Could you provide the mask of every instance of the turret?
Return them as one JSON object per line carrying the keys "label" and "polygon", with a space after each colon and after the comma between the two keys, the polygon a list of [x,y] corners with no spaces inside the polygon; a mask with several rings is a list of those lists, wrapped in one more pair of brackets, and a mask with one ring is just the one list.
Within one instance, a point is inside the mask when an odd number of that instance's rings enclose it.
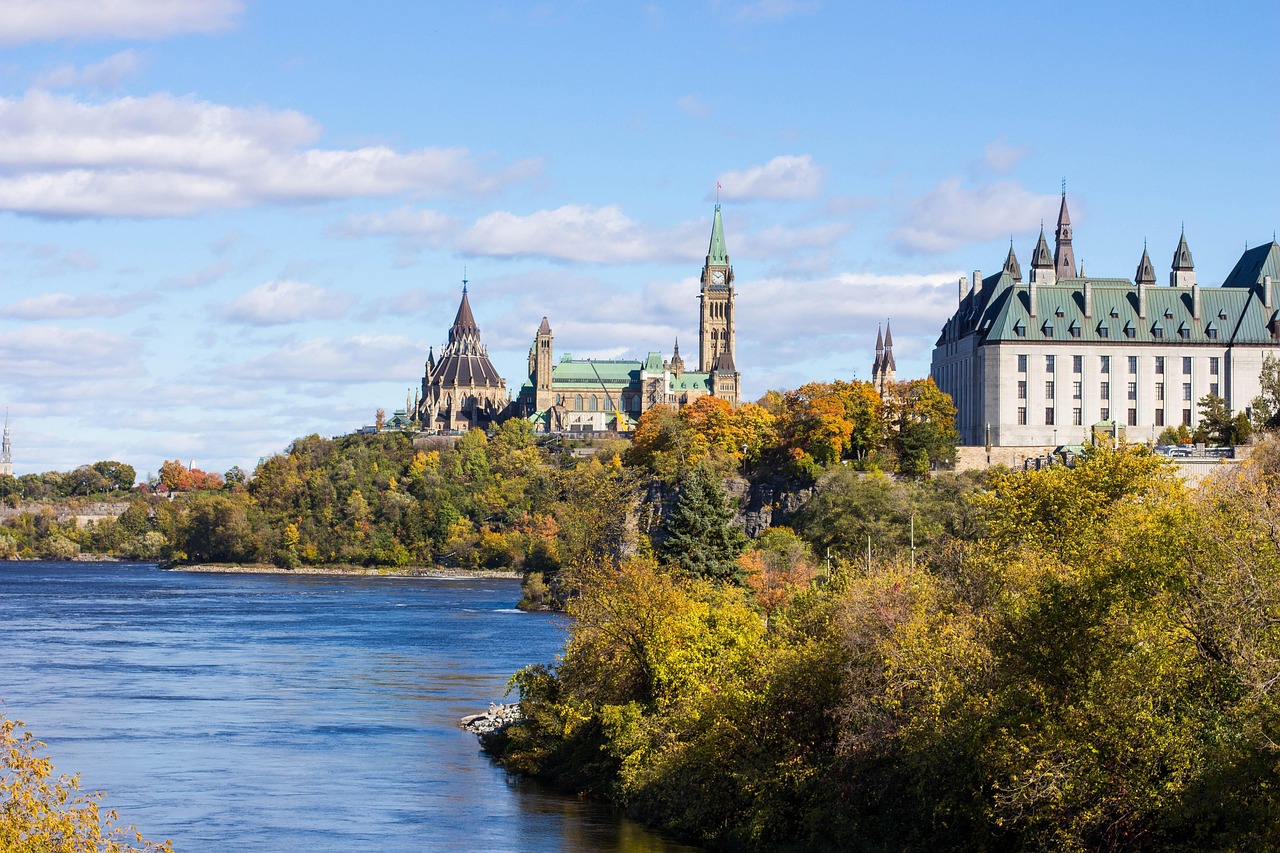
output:
{"label": "turret", "polygon": [[1174,255],[1169,279],[1171,287],[1189,287],[1195,284],[1196,280],[1192,257],[1185,238],[1185,228],[1182,233]]}
{"label": "turret", "polygon": [[1054,269],[1057,279],[1076,277],[1076,268],[1072,244],[1072,231],[1065,193],[1065,180],[1055,236]]}
{"label": "turret", "polygon": [[1014,251],[1013,245],[1011,240],[1008,253],[1004,263],[1003,272],[1011,277],[1014,282],[1022,282],[1022,272]]}

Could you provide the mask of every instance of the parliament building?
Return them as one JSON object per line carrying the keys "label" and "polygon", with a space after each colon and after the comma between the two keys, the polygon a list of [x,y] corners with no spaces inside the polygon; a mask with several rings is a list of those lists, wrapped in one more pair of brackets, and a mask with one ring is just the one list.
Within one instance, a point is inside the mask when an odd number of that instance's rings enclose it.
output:
{"label": "parliament building", "polygon": [[446,343],[438,355],[430,349],[419,394],[390,422],[394,428],[445,431],[482,427],[509,417],[525,418],[540,432],[629,432],[643,413],[656,405],[683,406],[705,396],[721,397],[736,407],[740,400],[741,378],[735,365],[735,275],[726,248],[720,205],[715,206],[709,248],[701,271],[698,361],[694,369],[687,370],[676,341],[670,359],[653,350],[642,360],[574,359],[569,353],[555,358],[553,330],[547,317],[542,318],[528,356],[528,375],[512,400],[505,381],[491,363],[472,312],[465,282],[461,301]]}
{"label": "parliament building", "polygon": [[933,350],[931,376],[957,407],[956,425],[963,446],[1044,447],[1084,443],[1096,426],[1134,441],[1154,440],[1166,426],[1199,424],[1198,400],[1211,393],[1223,398],[1232,412],[1246,411],[1260,391],[1259,377],[1265,356],[1280,353],[1280,245],[1275,241],[1246,250],[1219,287],[1199,284],[1185,232],[1174,249],[1167,286],[1160,286],[1145,245],[1133,279],[1089,276],[1076,266],[1069,212],[1064,191],[1051,254],[1042,227],[1025,281],[1012,245],[1000,272],[983,278],[979,271],[959,280],[958,307],[945,324]]}

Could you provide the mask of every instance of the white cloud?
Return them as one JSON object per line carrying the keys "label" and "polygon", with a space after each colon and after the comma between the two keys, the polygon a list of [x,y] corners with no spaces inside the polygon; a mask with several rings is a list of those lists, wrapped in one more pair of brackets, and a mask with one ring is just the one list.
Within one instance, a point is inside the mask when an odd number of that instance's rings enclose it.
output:
{"label": "white cloud", "polygon": [[129,339],[114,333],[91,329],[44,326],[25,326],[0,334],[0,361],[4,366],[4,380],[67,378],[81,379],[90,377],[138,375],[141,368],[137,344]]}
{"label": "white cloud", "polygon": [[709,116],[713,111],[711,107],[695,95],[690,94],[679,97],[677,100],[677,105],[681,112],[691,117],[698,118],[704,118]]}
{"label": "white cloud", "polygon": [[219,312],[233,322],[259,326],[287,324],[316,319],[334,319],[344,316],[350,307],[351,299],[347,295],[306,283],[287,280],[266,282],[242,295]]}
{"label": "white cloud", "polygon": [[727,4],[730,18],[736,22],[747,23],[754,23],[781,20],[814,12],[822,5],[816,0],[752,0],[751,2],[731,3]]}
{"label": "white cloud", "polygon": [[415,251],[427,246],[436,247],[442,245],[446,237],[458,230],[458,222],[448,215],[432,210],[403,207],[391,211],[352,215],[342,223],[332,228],[331,233],[341,237],[395,236],[405,251]]}
{"label": "white cloud", "polygon": [[600,207],[565,205],[555,209],[539,211],[524,217],[502,210],[484,216],[459,237],[456,245],[459,250],[472,255],[504,257],[538,257],[589,263],[626,263],[660,260],[686,260],[698,257],[697,242],[689,229],[680,229],[667,233],[651,232],[630,219],[615,205]]}
{"label": "white cloud", "polygon": [[97,39],[120,38],[157,39],[184,32],[215,32],[235,26],[243,9],[242,0],[5,0],[0,18],[0,44],[12,44],[55,39]]}
{"label": "white cloud", "polygon": [[900,250],[909,253],[924,253],[945,251],[968,242],[979,242],[1032,230],[1048,215],[1054,214],[1057,197],[1050,195],[1035,195],[1011,180],[977,187],[964,187],[960,178],[949,178],[912,204],[911,212],[892,235]]}
{"label": "white cloud", "polygon": [[118,317],[153,301],[155,297],[151,294],[139,293],[113,297],[100,294],[74,295],[63,293],[53,293],[24,299],[0,309],[0,316],[16,319],[33,320],[66,319],[90,317]]}
{"label": "white cloud", "polygon": [[337,384],[376,382],[399,377],[420,375],[426,351],[419,343],[400,336],[364,336],[340,339],[319,338],[284,347],[240,365],[232,371],[236,377],[273,383],[298,382]]}
{"label": "white cloud", "polygon": [[534,161],[519,162],[497,172],[486,171],[465,148],[425,148],[401,153],[382,145],[349,150],[309,148],[320,136],[321,128],[300,112],[234,108],[162,93],[96,104],[33,90],[19,99],[0,99],[0,208],[41,215],[151,217],[182,216],[212,209],[244,207],[262,203],[294,203],[411,192],[421,194],[484,193],[533,175],[541,167]]}
{"label": "white cloud", "polygon": [[725,199],[744,200],[766,199],[775,200],[810,199],[819,193],[823,176],[822,169],[814,164],[811,155],[779,155],[763,165],[753,166],[743,170],[722,173],[717,180],[722,186],[720,193]]}
{"label": "white cloud", "polygon": [[100,63],[92,64],[78,68],[74,66],[62,66],[37,78],[37,86],[41,88],[62,88],[80,86],[86,86],[97,89],[110,89],[137,72],[141,66],[141,59],[134,50],[128,49],[108,57]]}
{"label": "white cloud", "polygon": [[741,255],[745,257],[773,259],[782,254],[792,253],[798,250],[830,248],[848,233],[850,226],[844,223],[835,223],[824,225],[798,228],[782,225],[774,225],[746,235],[741,239],[742,247]]}
{"label": "white cloud", "polygon": [[1027,152],[1026,146],[1017,146],[1010,144],[1006,138],[1001,137],[984,146],[983,164],[987,169],[996,174],[1010,174]]}

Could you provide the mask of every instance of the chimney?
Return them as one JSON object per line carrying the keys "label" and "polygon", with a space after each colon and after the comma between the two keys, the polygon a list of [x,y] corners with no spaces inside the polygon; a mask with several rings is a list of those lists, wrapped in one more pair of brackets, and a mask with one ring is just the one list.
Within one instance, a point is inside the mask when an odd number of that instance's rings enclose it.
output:
{"label": "chimney", "polygon": [[965,289],[966,281],[965,277],[960,277],[958,281],[958,305],[963,301]]}
{"label": "chimney", "polygon": [[1140,280],[1137,284],[1138,307],[1139,319],[1146,319],[1146,287]]}
{"label": "chimney", "polygon": [[1191,290],[1193,314],[1193,319],[1199,320],[1201,316],[1201,297],[1199,283],[1192,282],[1191,286]]}
{"label": "chimney", "polygon": [[1036,304],[1036,286],[1037,282],[1035,277],[1031,277],[1028,283],[1029,305],[1029,316],[1034,319],[1037,313]]}
{"label": "chimney", "polygon": [[1083,295],[1084,309],[1084,317],[1089,320],[1092,316],[1092,284],[1087,278],[1084,283]]}
{"label": "chimney", "polygon": [[972,274],[972,279],[971,290],[976,293],[980,288],[982,283],[982,279],[980,270],[974,270]]}
{"label": "chimney", "polygon": [[1272,308],[1272,277],[1266,274],[1263,278],[1263,291],[1264,307],[1268,308]]}

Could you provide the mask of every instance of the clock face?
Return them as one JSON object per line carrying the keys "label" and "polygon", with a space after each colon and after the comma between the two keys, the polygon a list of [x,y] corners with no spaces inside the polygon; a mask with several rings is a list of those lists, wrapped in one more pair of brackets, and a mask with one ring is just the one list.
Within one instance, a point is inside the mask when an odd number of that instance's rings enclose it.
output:
{"label": "clock face", "polygon": [[723,270],[717,270],[712,273],[711,278],[712,283],[718,285],[723,284],[725,276]]}

